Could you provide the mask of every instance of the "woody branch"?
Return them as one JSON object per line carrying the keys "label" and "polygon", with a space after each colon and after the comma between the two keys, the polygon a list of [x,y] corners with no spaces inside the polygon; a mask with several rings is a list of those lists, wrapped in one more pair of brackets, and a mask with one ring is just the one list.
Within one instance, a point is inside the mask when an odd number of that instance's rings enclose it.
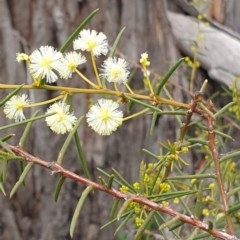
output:
{"label": "woody branch", "polygon": [[30,162],[36,165],[46,168],[50,170],[52,174],[56,173],[62,176],[87,186],[90,186],[97,190],[104,192],[109,195],[113,196],[115,198],[123,200],[130,199],[134,202],[147,206],[149,209],[163,213],[164,213],[173,217],[177,217],[181,222],[187,223],[204,231],[207,232],[213,236],[225,240],[238,240],[238,238],[230,234],[213,229],[209,228],[208,224],[196,219],[192,216],[188,216],[177,212],[171,208],[154,202],[147,199],[143,197],[130,194],[123,193],[113,188],[108,188],[100,184],[78,175],[64,168],[60,165],[55,162],[48,162],[41,159],[30,154],[24,150],[16,146],[8,145],[8,146],[17,156],[21,156],[23,159],[23,161]]}

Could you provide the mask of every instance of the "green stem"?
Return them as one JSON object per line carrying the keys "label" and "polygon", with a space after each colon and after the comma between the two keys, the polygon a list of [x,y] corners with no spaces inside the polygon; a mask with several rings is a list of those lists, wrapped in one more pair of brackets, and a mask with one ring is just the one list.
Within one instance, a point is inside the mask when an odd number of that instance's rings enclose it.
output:
{"label": "green stem", "polygon": [[77,132],[74,133],[74,138],[76,145],[77,150],[79,158],[80,164],[83,170],[85,176],[89,179],[91,179],[91,178],[88,168],[86,159],[84,155],[84,151],[83,151],[79,137]]}
{"label": "green stem", "polygon": [[59,96],[49,100],[41,102],[30,104],[25,107],[33,107],[45,105],[56,101],[61,99],[64,98],[64,95],[59,95]]}
{"label": "green stem", "polygon": [[147,83],[149,87],[151,95],[155,95],[154,94],[153,88],[148,75],[147,70],[145,66],[143,66],[144,73],[147,81]]}
{"label": "green stem", "polygon": [[73,215],[70,227],[70,235],[72,239],[78,220],[79,216],[79,215],[83,206],[88,195],[92,192],[93,188],[92,186],[88,186],[82,193],[82,194],[79,200]]}
{"label": "green stem", "polygon": [[[107,89],[91,89],[73,88],[69,87],[57,86],[43,85],[38,87],[31,85],[26,85],[22,86],[22,89],[35,90],[43,90],[58,91],[67,92],[73,94],[98,94],[114,96],[119,97],[119,92]],[[175,101],[171,99],[156,97],[156,100],[158,104],[163,104],[186,109],[190,109],[192,107],[188,104],[187,104]],[[134,93],[135,94],[129,93],[123,93],[125,97],[129,97],[129,98],[142,100],[151,101],[154,99],[150,96],[143,95]],[[3,89],[14,89],[22,85],[14,85],[0,84],[0,90]]]}
{"label": "green stem", "polygon": [[94,71],[98,84],[99,87],[102,88],[102,85],[98,72],[95,59],[92,50],[91,53],[91,59],[93,66]]}
{"label": "green stem", "polygon": [[128,90],[131,94],[135,94],[134,93],[128,84],[126,83],[125,85]]}
{"label": "green stem", "polygon": [[90,81],[89,79],[84,76],[81,72],[76,69],[75,72],[86,82],[94,88],[98,88],[98,86]]}
{"label": "green stem", "polygon": [[117,92],[119,92],[119,90],[116,82],[114,82],[114,90]]}
{"label": "green stem", "polygon": [[203,93],[205,90],[208,83],[208,81],[206,78],[205,80],[201,87],[200,92],[201,93]]}
{"label": "green stem", "polygon": [[124,118],[123,121],[125,121],[131,119],[140,115],[148,111],[150,109],[144,109],[141,111],[136,113]]}
{"label": "green stem", "polygon": [[218,116],[222,116],[223,113],[227,110],[229,110],[227,109],[235,104],[235,102],[231,102],[229,103],[222,108],[217,112],[216,112],[214,116],[216,117],[214,118],[220,117]]}

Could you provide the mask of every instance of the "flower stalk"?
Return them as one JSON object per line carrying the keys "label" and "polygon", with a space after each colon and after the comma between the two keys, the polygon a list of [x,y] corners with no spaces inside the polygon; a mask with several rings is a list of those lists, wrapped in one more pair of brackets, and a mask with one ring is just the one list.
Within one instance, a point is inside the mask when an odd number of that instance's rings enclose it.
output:
{"label": "flower stalk", "polygon": [[97,79],[98,87],[101,88],[103,87],[100,79],[96,64],[96,60],[95,60],[93,52],[91,52],[91,58],[92,64],[96,79]]}

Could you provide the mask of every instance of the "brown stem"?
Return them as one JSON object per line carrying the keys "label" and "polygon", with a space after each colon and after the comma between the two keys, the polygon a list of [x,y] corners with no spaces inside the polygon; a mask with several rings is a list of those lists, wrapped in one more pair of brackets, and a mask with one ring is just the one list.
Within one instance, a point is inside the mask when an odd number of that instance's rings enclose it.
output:
{"label": "brown stem", "polygon": [[225,240],[240,240],[236,237],[227,233],[223,232],[213,229],[209,228],[208,224],[194,218],[177,212],[169,207],[156,203],[145,198],[140,196],[129,194],[123,193],[113,188],[108,188],[98,183],[92,181],[86,178],[80,176],[72,172],[65,169],[61,166],[55,162],[48,162],[34,156],[30,154],[16,146],[8,145],[11,150],[17,155],[22,157],[24,161],[31,162],[35,164],[51,170],[52,174],[57,173],[60,175],[78,182],[87,186],[91,186],[97,190],[104,192],[116,198],[124,200],[130,199],[134,202],[147,206],[149,209],[163,213],[164,213],[173,217],[176,217],[183,222],[187,223],[208,233],[217,238]]}
{"label": "brown stem", "polygon": [[234,234],[234,230],[232,222],[230,217],[227,212],[228,210],[228,206],[227,195],[224,189],[223,179],[222,179],[218,152],[216,148],[215,141],[215,137],[213,125],[213,119],[209,116],[207,116],[208,131],[209,145],[213,160],[214,164],[215,173],[218,186],[220,194],[221,200],[222,200],[223,208],[226,217],[227,231],[228,233],[232,235]]}
{"label": "brown stem", "polygon": [[189,106],[191,106],[189,110],[187,112],[187,117],[186,121],[181,128],[180,136],[179,140],[182,144],[182,142],[185,136],[190,123],[191,123],[192,116],[195,111],[197,104],[195,101]]}

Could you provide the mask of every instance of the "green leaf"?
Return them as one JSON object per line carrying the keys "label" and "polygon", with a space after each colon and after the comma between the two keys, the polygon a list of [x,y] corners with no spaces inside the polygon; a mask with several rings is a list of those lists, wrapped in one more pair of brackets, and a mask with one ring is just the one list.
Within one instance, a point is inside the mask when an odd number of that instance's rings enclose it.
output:
{"label": "green leaf", "polygon": [[237,204],[230,206],[227,212],[229,214],[239,211],[240,207],[240,203],[237,203]]}
{"label": "green leaf", "polygon": [[128,222],[132,217],[134,213],[134,211],[132,211],[126,216],[125,216],[123,220],[116,230],[115,229],[114,235],[116,235]]}
{"label": "green leaf", "polygon": [[[23,173],[25,165],[23,161],[20,161],[19,164],[19,171],[20,175]],[[23,180],[23,185],[25,185],[25,183]]]}
{"label": "green leaf", "polygon": [[148,197],[148,199],[155,199],[157,203],[158,202],[167,201],[171,199],[182,197],[184,196],[193,194],[197,192],[198,191],[188,190],[186,191],[180,191],[167,193],[155,194]]}
{"label": "green leaf", "polygon": [[0,139],[1,142],[6,142],[10,139],[16,135],[14,134],[9,134],[1,138]]}
{"label": "green leaf", "polygon": [[0,147],[4,149],[5,151],[11,155],[15,156],[15,155],[9,147],[7,143],[0,140]]}
{"label": "green leaf", "polygon": [[40,115],[42,116],[35,117],[19,122],[18,122],[11,124],[0,127],[0,131],[3,130],[10,128],[12,128],[18,126],[23,125],[30,122],[39,120],[55,114],[56,113],[49,113],[51,114]]}
{"label": "green leaf", "polygon": [[163,87],[164,87],[166,83],[169,79],[171,76],[175,71],[181,64],[183,62],[184,58],[182,58],[178,60],[170,69],[165,75],[159,84],[157,88],[157,90],[156,95],[159,96]]}
{"label": "green leaf", "polygon": [[[103,229],[114,223],[118,221],[117,218],[115,218],[113,219],[102,226],[101,225],[100,229]],[[121,218],[123,218],[127,216],[129,215],[127,214],[131,214],[129,213],[133,212],[133,210],[129,211],[128,211],[121,216]]]}
{"label": "green leaf", "polygon": [[97,9],[95,10],[86,18],[85,19],[77,28],[67,40],[64,44],[60,49],[60,50],[62,53],[66,51],[67,49],[72,43],[82,29],[89,23],[99,10],[100,9]]}
{"label": "green leaf", "polygon": [[198,106],[206,112],[211,118],[215,120],[215,115],[210,111],[212,110],[209,110],[207,106],[205,106],[202,102],[198,102]]}
{"label": "green leaf", "polygon": [[3,164],[1,175],[0,176],[1,182],[4,182],[6,178],[7,174],[9,160],[7,158],[4,162],[3,160],[2,166]]}
{"label": "green leaf", "polygon": [[[105,171],[99,168],[96,168],[97,170],[103,174],[103,175],[108,177],[109,179],[111,175],[109,174]],[[121,183],[118,184],[121,185]]]}
{"label": "green leaf", "polygon": [[159,226],[158,230],[162,231],[163,230],[166,228],[170,228],[173,224],[179,223],[179,217],[177,216],[164,223],[160,226]]}
{"label": "green leaf", "polygon": [[135,236],[135,240],[141,240],[145,230],[147,229],[148,225],[154,216],[155,212],[153,211],[151,212],[150,212],[145,220],[138,230]]}
{"label": "green leaf", "polygon": [[203,181],[201,181],[198,187],[198,191],[196,195],[196,201],[194,207],[194,216],[198,218],[201,216],[201,212],[203,204]]}
{"label": "green leaf", "polygon": [[91,179],[89,171],[87,165],[87,161],[86,161],[84,153],[82,147],[77,131],[76,131],[74,135],[74,138],[77,149],[78,154],[80,162],[80,164],[83,170],[85,176],[89,179]]}
{"label": "green leaf", "polygon": [[73,237],[73,236],[77,223],[80,212],[87,197],[93,189],[93,187],[92,186],[88,186],[82,193],[82,194],[79,200],[75,210],[74,213],[71,223],[70,228],[70,235],[72,239]]}
{"label": "green leaf", "polygon": [[[114,219],[106,223],[99,228],[102,229],[103,229],[107,227],[116,222],[117,222],[117,218],[114,218]],[[125,215],[126,215],[126,214],[125,213]]]}
{"label": "green leaf", "polygon": [[23,158],[20,156],[11,155],[5,152],[0,151],[0,160],[1,162],[9,160],[21,160],[22,162]]}
{"label": "green leaf", "polygon": [[101,183],[101,185],[105,187],[106,189],[107,185],[106,182],[100,175],[98,178]]}
{"label": "green leaf", "polygon": [[216,177],[216,175],[211,173],[206,173],[208,174],[202,174],[190,175],[174,176],[168,177],[168,180],[178,180],[193,179],[198,179],[211,178],[215,179]]}
{"label": "green leaf", "polygon": [[129,204],[132,203],[132,199],[129,199],[125,200],[125,201],[119,210],[117,216],[117,220],[119,221],[122,216],[128,208]]}
{"label": "green leaf", "polygon": [[228,190],[227,197],[229,198],[235,194],[238,194],[236,193],[240,192],[240,186],[238,187],[237,187],[229,191]]}
{"label": "green leaf", "polygon": [[[133,188],[131,184],[130,184],[123,178],[121,176],[116,170],[113,170],[117,172],[115,174],[118,176],[119,175],[121,179],[120,180],[115,177],[113,180],[113,181],[121,186],[124,185],[128,186],[128,187],[136,193],[137,193],[134,188]],[[112,175],[109,174],[103,170],[99,168],[95,168],[100,172],[105,176],[106,176],[110,179]],[[102,183],[102,185],[106,185],[107,188],[107,184],[106,183]]]}
{"label": "green leaf", "polygon": [[[156,222],[157,226],[159,226],[160,228],[161,225],[166,223],[166,221],[162,214],[160,212],[156,212],[155,216],[154,217],[154,221]],[[170,225],[169,227],[169,231],[171,231],[174,236],[175,236],[174,239],[179,240],[183,240],[175,230],[174,232],[174,228],[172,231],[172,229],[170,230]],[[166,235],[167,231],[163,230],[161,231],[160,229],[160,233],[164,236],[163,237],[164,240],[168,240],[167,233]],[[158,219],[162,220],[161,221],[160,223]],[[182,225],[184,224],[183,222]],[[183,239],[185,240],[185,238]]]}
{"label": "green leaf", "polygon": [[224,156],[220,158],[220,162],[227,161],[225,160],[231,159],[237,157],[239,157],[240,155],[240,151],[235,151],[237,152],[233,152],[225,154]]}
{"label": "green leaf", "polygon": [[214,226],[213,222],[209,220],[208,223],[208,228],[209,230],[213,230]]}
{"label": "green leaf", "polygon": [[152,184],[149,192],[150,196],[153,192],[157,182],[158,179],[159,181],[159,177],[162,171],[162,169],[163,168],[159,167],[158,172],[159,173],[155,174],[153,184]]}
{"label": "green leaf", "polygon": [[111,175],[109,179],[108,178],[107,188],[110,189],[112,188],[112,186],[114,179],[114,175]]}
{"label": "green leaf", "polygon": [[118,34],[116,38],[109,54],[108,57],[113,57],[115,54],[116,49],[119,43],[123,33],[126,27],[125,28],[124,26]]}
{"label": "green leaf", "polygon": [[[23,133],[20,139],[19,143],[19,147],[22,148],[23,148],[29,135],[32,125],[34,121],[30,121],[32,122],[28,122],[26,127],[25,128]],[[37,116],[39,112],[39,110],[35,112],[32,117],[33,117],[33,118]]]}
{"label": "green leaf", "polygon": [[83,115],[82,117],[80,117],[73,128],[69,133],[68,136],[65,141],[58,155],[57,162],[60,166],[62,164],[63,160],[63,158],[68,148],[69,144],[70,144],[82,121],[84,117]]}
{"label": "green leaf", "polygon": [[16,192],[20,186],[21,186],[25,179],[27,175],[31,169],[33,165],[33,162],[29,162],[24,169],[24,170],[21,175],[19,179],[14,186],[10,193],[10,198],[14,197],[13,196]]}
{"label": "green leaf", "polygon": [[23,83],[22,85],[15,89],[0,102],[0,107],[1,107],[10,99],[20,91],[24,85]]}
{"label": "green leaf", "polygon": [[158,115],[156,111],[154,111],[153,113],[150,129],[150,136],[152,136],[153,135],[156,124],[157,117]]}
{"label": "green leaf", "polygon": [[[203,234],[198,234],[197,236],[192,239],[193,240],[205,239],[209,239],[211,235],[207,233],[201,233]],[[212,238],[211,240],[213,240]]]}
{"label": "green leaf", "polygon": [[176,224],[170,227],[169,226],[169,231],[173,231],[178,228],[182,226],[184,223],[185,222],[180,222],[182,221],[179,222]]}
{"label": "green leaf", "polygon": [[109,215],[110,220],[113,220],[117,209],[118,207],[118,205],[120,201],[119,199],[115,199],[112,206],[110,213],[110,217]]}
{"label": "green leaf", "polygon": [[160,109],[154,106],[150,105],[149,104],[139,100],[133,98],[126,95],[124,97],[136,103],[138,103],[138,104],[150,109],[154,111],[159,115],[184,115],[185,117],[186,113],[185,111],[163,111]]}
{"label": "green leaf", "polygon": [[215,134],[224,138],[226,138],[230,140],[234,141],[233,137],[229,135],[224,133],[217,130],[214,130],[214,132]]}
{"label": "green leaf", "polygon": [[54,201],[57,202],[58,200],[59,194],[62,188],[64,182],[66,178],[64,176],[60,176],[60,178],[58,180],[57,184],[55,188],[54,195]]}
{"label": "green leaf", "polygon": [[[112,47],[108,56],[109,58],[114,56],[116,51],[116,49],[118,45],[122,35],[125,29],[125,26],[118,34],[116,38]],[[103,81],[103,83],[102,83],[105,88],[106,84],[106,78],[104,78]]]}
{"label": "green leaf", "polygon": [[222,108],[217,112],[214,114],[215,118],[220,117],[218,116],[222,116],[223,113],[227,110],[229,110],[227,109],[231,107],[236,104],[233,102],[231,102],[229,103]]}
{"label": "green leaf", "polygon": [[157,155],[148,150],[144,148],[143,147],[142,151],[153,158],[158,161],[161,160],[162,157],[159,157],[159,155]]}
{"label": "green leaf", "polygon": [[127,111],[131,112],[133,108],[135,103],[132,101],[130,101],[127,106]]}
{"label": "green leaf", "polygon": [[133,98],[126,95],[124,97],[136,103],[138,103],[138,104],[150,109],[156,111],[157,113],[161,113],[162,111],[162,110],[158,108],[148,104],[139,100]]}
{"label": "green leaf", "polygon": [[113,168],[112,169],[112,170],[116,176],[117,176],[119,181],[121,182],[121,185],[125,185],[126,186],[131,190],[136,193],[138,193],[136,191],[131,184],[126,181],[121,175],[118,171]]}
{"label": "green leaf", "polygon": [[6,196],[6,194],[5,190],[1,181],[0,182],[0,191],[4,194],[2,195]]}
{"label": "green leaf", "polygon": [[[177,122],[178,122],[180,128],[182,125],[183,124],[181,118],[177,115],[181,115],[179,114],[175,114],[176,111],[174,111],[174,107],[170,105],[167,107],[169,107],[171,112],[172,112],[173,115],[174,113]],[[168,90],[166,86],[164,86],[163,89],[164,93],[168,98],[173,100],[173,98],[171,94]],[[185,115],[187,115],[187,112],[185,112]],[[181,112],[180,110],[179,112]],[[166,113],[165,115],[167,115]]]}
{"label": "green leaf", "polygon": [[188,138],[187,141],[191,143],[198,143],[199,144],[208,146],[209,145],[209,141],[202,140],[199,138]]}

